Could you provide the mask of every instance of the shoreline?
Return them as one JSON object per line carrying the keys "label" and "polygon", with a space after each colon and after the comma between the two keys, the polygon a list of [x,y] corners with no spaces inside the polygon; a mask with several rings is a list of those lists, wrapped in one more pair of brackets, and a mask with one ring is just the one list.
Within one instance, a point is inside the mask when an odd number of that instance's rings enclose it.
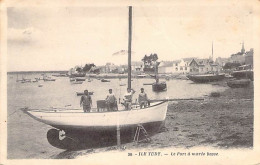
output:
{"label": "shoreline", "polygon": [[[218,149],[222,149],[245,148],[249,149],[253,148],[253,134],[254,104],[254,82],[252,82],[248,88],[228,88],[226,82],[224,79],[223,81],[215,82],[209,84],[222,86],[227,88],[225,91],[221,92],[219,97],[206,96],[204,101],[188,101],[170,102],[168,108],[165,124],[167,131],[159,133],[151,137],[151,143],[140,143],[136,144],[132,143],[123,144],[125,150],[139,149],[148,149],[146,150],[162,148],[185,148],[187,149],[195,147],[212,147]],[[77,151],[65,151],[57,155],[50,156],[54,159],[66,159],[86,157],[90,154],[99,153],[115,150],[117,150],[116,146],[93,149],[88,149]]]}

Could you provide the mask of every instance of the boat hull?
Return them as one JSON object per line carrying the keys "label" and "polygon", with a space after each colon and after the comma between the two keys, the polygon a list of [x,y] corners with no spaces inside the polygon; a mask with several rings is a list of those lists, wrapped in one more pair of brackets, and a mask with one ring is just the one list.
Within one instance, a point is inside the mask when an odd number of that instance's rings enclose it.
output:
{"label": "boat hull", "polygon": [[101,82],[110,82],[110,80],[108,80],[102,79]]}
{"label": "boat hull", "polygon": [[235,78],[240,79],[244,78],[248,78],[253,81],[254,79],[254,72],[251,70],[242,70],[240,71],[234,71],[231,75]]}
{"label": "boat hull", "polygon": [[242,80],[231,80],[227,82],[227,85],[232,88],[244,88],[249,86],[251,81],[248,79],[244,79]]}
{"label": "boat hull", "polygon": [[89,131],[95,131],[99,130],[103,131],[109,129],[117,127],[118,125],[123,128],[125,127],[134,126],[138,124],[143,124],[147,123],[164,121],[166,116],[167,108],[167,101],[161,101],[161,102],[153,104],[149,107],[142,109],[138,107],[131,110],[124,110],[108,112],[98,112],[84,113],[83,110],[65,110],[67,111],[61,110],[62,111],[56,110],[22,110],[36,120],[52,126],[58,129],[66,130]]}
{"label": "boat hull", "polygon": [[[106,127],[104,128],[94,128],[82,130],[65,130],[65,134],[64,139],[60,139],[60,131],[56,129],[52,129],[48,131],[47,136],[48,142],[53,146],[57,148],[64,149],[79,149],[96,148],[103,147],[112,146],[117,144],[117,128],[115,127]],[[130,125],[126,126],[120,127],[120,140],[121,144],[132,142],[134,138],[137,128],[138,125]],[[142,124],[146,131],[148,136],[150,137],[154,135],[159,132],[162,127],[164,127],[164,121],[157,121],[159,122],[154,122],[146,123]],[[139,136],[139,140],[144,140],[146,137],[144,133],[140,132]]]}
{"label": "boat hull", "polygon": [[162,91],[166,91],[167,90],[167,86],[166,83],[153,83],[152,86],[153,91],[159,92]]}
{"label": "boat hull", "polygon": [[[55,147],[63,149],[77,149],[82,148],[107,146],[116,144],[117,134],[118,127],[120,130],[120,135],[121,143],[125,143],[129,142],[133,140],[138,126],[142,125],[145,129],[148,135],[151,136],[155,134],[164,126],[164,122],[166,117],[167,109],[167,101],[161,101],[157,103],[151,103],[151,106],[143,109],[136,107],[131,110],[127,110],[108,112],[99,112],[83,113],[82,110],[71,110],[71,112],[66,111],[50,110],[46,111],[40,110],[22,110],[34,119],[49,125],[55,128],[48,131],[47,136],[49,143]],[[64,139],[60,139],[60,130],[64,131],[66,135]],[[141,131],[139,139],[145,138],[144,134]]]}
{"label": "boat hull", "polygon": [[204,83],[216,81],[220,81],[224,79],[225,77],[225,75],[224,74],[221,74],[217,75],[188,75],[187,77],[192,81],[198,83]]}

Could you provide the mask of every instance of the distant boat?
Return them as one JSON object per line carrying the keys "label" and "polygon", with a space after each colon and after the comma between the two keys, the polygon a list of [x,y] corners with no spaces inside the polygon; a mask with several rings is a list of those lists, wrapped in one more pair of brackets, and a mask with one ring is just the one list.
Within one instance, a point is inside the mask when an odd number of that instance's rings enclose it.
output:
{"label": "distant boat", "polygon": [[166,91],[167,90],[167,86],[166,82],[162,82],[156,83],[156,82],[152,84],[152,87],[153,91],[157,92],[162,91]]}
{"label": "distant boat", "polygon": [[120,84],[120,86],[126,86],[126,84]]}
{"label": "distant boat", "polygon": [[55,81],[57,79],[49,78],[45,78],[42,80],[47,81]]}
{"label": "distant boat", "polygon": [[244,88],[249,86],[251,81],[250,79],[239,79],[237,80],[231,80],[227,81],[227,85],[232,88]]}
{"label": "distant boat", "polygon": [[234,78],[241,79],[249,79],[253,81],[254,79],[254,72],[251,65],[243,65],[241,66],[240,66],[236,69],[238,70],[233,71],[231,74]]}
{"label": "distant boat", "polygon": [[241,70],[237,71],[232,71],[234,72],[230,74],[235,78],[240,79],[244,78],[248,78],[253,81],[254,79],[254,74],[253,70]]}
{"label": "distant boat", "polygon": [[52,79],[54,78],[48,77],[48,76],[44,74],[43,76],[43,80],[46,81],[55,81],[57,79]]}
{"label": "distant boat", "polygon": [[32,82],[31,79],[24,79],[24,77],[21,81],[21,83],[31,83]]}
{"label": "distant boat", "polygon": [[156,78],[156,75],[153,75],[149,74],[150,77],[155,78]]}
{"label": "distant boat", "polygon": [[101,78],[101,82],[110,82],[110,80],[102,79]]}
{"label": "distant boat", "polygon": [[41,84],[39,85],[38,86],[38,87],[42,87],[44,85]]}
{"label": "distant boat", "polygon": [[146,76],[146,74],[140,74],[135,77],[139,78],[145,78]]}
{"label": "distant boat", "polygon": [[233,76],[229,74],[225,74],[225,78],[229,79],[233,79],[234,77]]}
{"label": "distant boat", "polygon": [[166,82],[160,82],[159,80],[158,69],[158,65],[156,62],[155,67],[155,78],[156,82],[152,84],[152,89],[154,92],[158,92],[165,91],[167,90],[167,86]]}
{"label": "distant boat", "polygon": [[31,81],[34,83],[39,81],[36,79]]}
{"label": "distant boat", "polygon": [[60,73],[61,74],[53,75],[51,76],[60,77],[68,77],[68,74]]}
{"label": "distant boat", "polygon": [[84,82],[82,81],[71,81],[71,84],[82,84]]}
{"label": "distant boat", "polygon": [[205,83],[210,82],[223,80],[225,78],[225,74],[204,74],[200,75],[187,75],[187,78],[192,81],[198,83]]}
{"label": "distant boat", "polygon": [[43,80],[43,78],[35,78],[35,80],[40,81],[38,80]]}
{"label": "distant boat", "polygon": [[69,73],[69,77],[71,78],[78,77],[85,77],[86,75],[86,73]]}
{"label": "distant boat", "polygon": [[85,81],[87,79],[84,77],[75,77],[75,81]]}

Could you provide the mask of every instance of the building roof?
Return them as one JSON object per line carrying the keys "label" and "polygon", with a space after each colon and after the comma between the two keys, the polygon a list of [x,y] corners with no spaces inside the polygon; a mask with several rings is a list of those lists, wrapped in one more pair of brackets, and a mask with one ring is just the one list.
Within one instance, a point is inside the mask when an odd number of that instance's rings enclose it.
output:
{"label": "building roof", "polygon": [[183,61],[187,62],[191,62],[194,58],[196,60],[198,58],[194,57],[190,57],[192,58],[183,58]]}

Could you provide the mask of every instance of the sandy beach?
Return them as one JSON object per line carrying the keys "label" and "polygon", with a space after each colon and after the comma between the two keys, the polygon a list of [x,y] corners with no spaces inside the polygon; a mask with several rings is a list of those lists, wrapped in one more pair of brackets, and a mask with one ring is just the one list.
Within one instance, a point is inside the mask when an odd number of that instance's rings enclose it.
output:
{"label": "sandy beach", "polygon": [[[135,149],[145,149],[176,148],[184,148],[188,149],[194,147],[213,147],[217,149],[223,149],[246,148],[248,149],[253,148],[253,132],[254,104],[254,86],[252,81],[248,88],[228,88],[225,81],[211,83],[214,85],[227,87],[226,91],[220,92],[220,97],[205,96],[205,101],[188,101],[170,102],[168,108],[167,117],[165,121],[165,125],[166,129],[152,137],[151,138],[151,142],[141,143],[136,144],[132,143],[124,144],[124,149],[128,150]],[[105,152],[111,150],[116,150],[116,147],[106,147],[104,148],[83,150],[79,151],[65,151],[57,155],[53,155],[51,158],[61,159],[63,158],[67,159],[80,157],[89,155],[90,154]]]}

